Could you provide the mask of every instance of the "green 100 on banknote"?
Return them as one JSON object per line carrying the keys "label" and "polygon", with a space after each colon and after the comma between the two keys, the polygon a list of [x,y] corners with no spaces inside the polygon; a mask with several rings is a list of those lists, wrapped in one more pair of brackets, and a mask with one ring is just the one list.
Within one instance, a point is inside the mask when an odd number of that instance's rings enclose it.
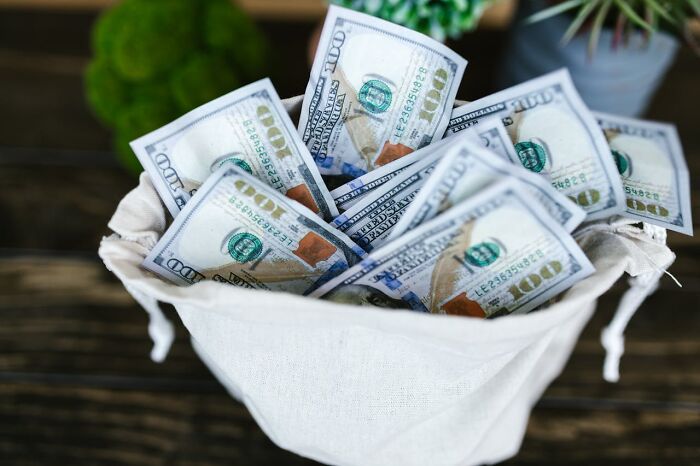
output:
{"label": "green 100 on banknote", "polygon": [[351,180],[442,138],[448,123],[456,93],[467,63],[464,59],[442,44],[424,35],[377,18],[332,5],[328,12],[304,98],[299,124],[299,133],[324,175],[343,175]]}

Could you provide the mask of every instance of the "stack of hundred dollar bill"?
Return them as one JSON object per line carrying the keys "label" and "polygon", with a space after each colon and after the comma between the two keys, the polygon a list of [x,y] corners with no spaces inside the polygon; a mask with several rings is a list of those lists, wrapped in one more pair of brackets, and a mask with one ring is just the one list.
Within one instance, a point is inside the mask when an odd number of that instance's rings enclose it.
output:
{"label": "stack of hundred dollar bill", "polygon": [[417,32],[343,8],[330,7],[303,101],[297,128],[267,78],[231,92],[130,143],[174,220],[142,266],[174,284],[191,285],[206,279],[257,290],[293,293],[333,301],[444,314],[490,317],[532,311],[595,271],[574,237],[579,224],[621,215],[692,235],[688,172],[674,126],[590,112],[582,101],[564,69],[458,107],[454,103],[467,61],[446,47]]}

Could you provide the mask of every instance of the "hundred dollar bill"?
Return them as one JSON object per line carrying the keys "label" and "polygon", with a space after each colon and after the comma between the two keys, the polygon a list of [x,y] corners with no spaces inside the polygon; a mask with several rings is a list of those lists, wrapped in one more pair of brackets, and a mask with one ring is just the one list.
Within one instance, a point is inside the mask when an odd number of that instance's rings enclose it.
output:
{"label": "hundred dollar bill", "polygon": [[337,216],[338,212],[314,162],[300,138],[269,79],[263,79],[218,98],[188,113],[176,120],[132,142],[131,146],[141,163],[152,179],[157,190],[171,214],[176,217],[192,195],[213,171],[223,164],[230,163],[255,176],[278,191],[301,203],[326,219]]}
{"label": "hundred dollar bill", "polygon": [[143,262],[145,268],[177,284],[188,285],[207,279],[248,288],[305,294],[357,263],[365,253],[346,236],[331,227],[308,209],[290,200],[237,167],[225,166],[212,174],[193,197]]}
{"label": "hundred dollar bill", "polygon": [[693,235],[693,225],[691,216],[689,174],[676,128],[670,124],[641,120],[594,112],[600,126],[604,131],[624,187],[626,198],[626,209],[623,215],[689,235]]}
{"label": "hundred dollar bill", "polygon": [[598,127],[594,118],[579,96],[565,68],[499,92],[457,108],[453,112],[447,131],[450,134],[475,125],[488,116],[497,116],[501,118],[515,147],[517,158],[511,160],[532,171],[546,176],[554,187],[568,196],[586,211],[588,220],[596,219],[622,213],[625,199],[621,183],[604,136]]}
{"label": "hundred dollar bill", "polygon": [[313,291],[310,296],[365,304],[392,303],[402,299],[415,311],[483,317],[490,317],[530,311],[593,272],[593,266],[569,234],[561,228],[528,192],[517,186],[503,182],[493,186],[393,241],[374,251],[357,265]]}
{"label": "hundred dollar bill", "polygon": [[387,240],[392,240],[426,222],[451,207],[467,199],[488,186],[510,177],[514,183],[520,183],[568,233],[572,231],[585,219],[585,212],[564,195],[557,191],[542,177],[495,156],[495,154],[472,143],[468,140],[463,140],[459,145],[451,146],[448,151],[438,162],[430,177],[422,187],[389,234]]}
{"label": "hundred dollar bill", "polygon": [[442,44],[422,34],[375,17],[331,5],[327,15],[304,98],[299,123],[299,132],[324,175],[344,175],[350,179],[356,178],[441,138],[447,125],[457,90],[467,63],[464,59]]}
{"label": "hundred dollar bill", "polygon": [[[390,163],[374,170],[339,187],[331,192],[337,207],[341,212],[350,208],[374,190],[379,188],[406,168],[417,161],[422,159],[437,151],[443,151],[445,145],[451,143],[446,139],[442,139]],[[459,133],[467,136],[507,160],[515,156],[514,148],[502,123],[499,118],[491,118],[484,121],[478,126]]]}
{"label": "hundred dollar bill", "polygon": [[408,167],[403,171],[380,188],[372,192],[332,221],[332,225],[347,235],[358,245],[366,251],[370,251],[385,242],[394,226],[408,207],[416,194],[425,183],[438,161],[443,156],[442,152],[435,152]]}

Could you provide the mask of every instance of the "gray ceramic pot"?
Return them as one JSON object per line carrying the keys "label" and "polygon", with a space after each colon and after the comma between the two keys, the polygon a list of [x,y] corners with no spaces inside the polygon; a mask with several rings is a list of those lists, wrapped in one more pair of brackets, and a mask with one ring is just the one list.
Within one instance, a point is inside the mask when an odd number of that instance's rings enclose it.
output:
{"label": "gray ceramic pot", "polygon": [[565,48],[560,45],[562,36],[570,23],[571,17],[562,15],[531,25],[525,25],[523,19],[547,6],[547,2],[535,1],[521,1],[516,19],[511,30],[499,76],[501,89],[563,67],[569,68],[577,88],[585,101],[591,109],[622,115],[637,116],[643,113],[672,62],[678,48],[678,41],[666,33],[657,33],[647,42],[639,33],[631,38],[626,47],[611,48],[613,31],[607,30],[602,31],[599,46],[594,57],[590,58],[587,53],[588,36],[584,34],[577,36]]}

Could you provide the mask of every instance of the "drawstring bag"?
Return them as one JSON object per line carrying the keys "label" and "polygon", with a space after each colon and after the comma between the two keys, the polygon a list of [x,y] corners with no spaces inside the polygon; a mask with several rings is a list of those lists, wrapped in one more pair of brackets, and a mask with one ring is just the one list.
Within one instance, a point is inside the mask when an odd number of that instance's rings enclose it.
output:
{"label": "drawstring bag", "polygon": [[[148,176],[142,173],[139,185],[122,200],[108,226],[115,233],[103,239],[98,254],[150,316],[149,332],[155,344],[151,356],[156,361],[163,361],[173,340],[173,326],[160,311],[159,302],[172,304],[190,333],[195,350],[233,397],[243,402],[265,433],[279,446],[318,461],[341,465],[475,465],[500,461],[516,454],[522,441],[530,411],[550,382],[560,373],[586,323],[594,312],[597,298],[607,291],[625,272],[634,278],[611,325],[603,333],[603,343],[609,353],[604,366],[606,379],[616,380],[625,325],[675,257],[665,245],[665,230],[648,226],[641,230],[628,220],[617,218],[584,226],[575,237],[597,269],[596,273],[573,286],[554,303],[537,312],[488,320],[339,304],[289,294],[244,289],[207,280],[185,288],[172,285],[139,267],[141,262],[165,230],[167,214]],[[289,111],[298,108],[299,98],[285,101]]]}

